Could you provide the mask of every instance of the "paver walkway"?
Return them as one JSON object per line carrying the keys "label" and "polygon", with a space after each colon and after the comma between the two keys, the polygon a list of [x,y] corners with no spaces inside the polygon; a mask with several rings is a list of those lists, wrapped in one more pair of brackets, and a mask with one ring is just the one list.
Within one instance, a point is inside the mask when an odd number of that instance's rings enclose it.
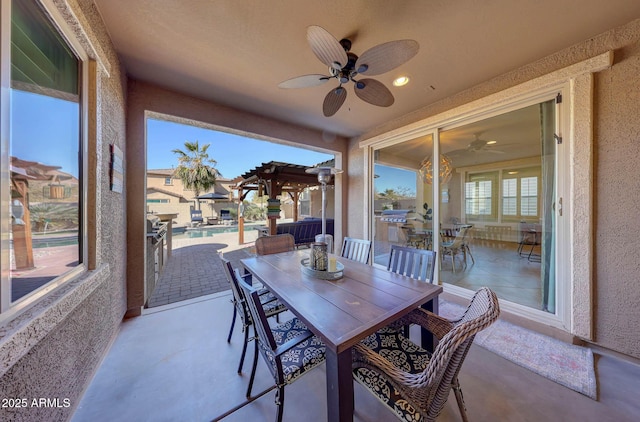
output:
{"label": "paver walkway", "polygon": [[171,258],[167,262],[147,305],[149,308],[168,304],[228,290],[231,290],[218,254],[222,250],[225,258],[230,260],[234,267],[241,267],[240,260],[253,255],[253,242],[237,247],[237,233],[230,233],[217,235],[203,239],[174,240],[174,246]]}

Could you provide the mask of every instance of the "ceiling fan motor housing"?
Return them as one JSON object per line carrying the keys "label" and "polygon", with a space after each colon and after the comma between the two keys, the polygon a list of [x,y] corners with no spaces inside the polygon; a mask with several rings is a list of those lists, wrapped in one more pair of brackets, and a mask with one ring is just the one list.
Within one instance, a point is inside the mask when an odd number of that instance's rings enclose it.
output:
{"label": "ceiling fan motor housing", "polygon": [[347,58],[348,58],[347,62],[340,71],[339,79],[341,83],[346,83],[350,80],[357,75],[358,72],[354,70],[355,64],[358,60],[358,56],[351,52],[347,52]]}

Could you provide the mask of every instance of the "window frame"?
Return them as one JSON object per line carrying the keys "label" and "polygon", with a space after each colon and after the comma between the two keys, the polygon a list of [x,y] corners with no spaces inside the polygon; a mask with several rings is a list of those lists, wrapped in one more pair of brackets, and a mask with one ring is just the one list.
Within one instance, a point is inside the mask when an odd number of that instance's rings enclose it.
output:
{"label": "window frame", "polygon": [[[500,197],[501,203],[501,220],[505,222],[517,222],[525,220],[531,220],[538,221],[541,217],[541,197],[542,193],[541,189],[542,181],[542,171],[540,167],[525,167],[521,168],[517,168],[501,169],[501,193]],[[522,179],[536,177],[537,200],[536,207],[536,215],[522,215],[522,208],[522,183]],[[504,214],[504,180],[516,180],[516,214],[512,215],[508,215]],[[504,177],[505,173],[510,171],[518,171],[518,174],[513,177]]]}
{"label": "window frame", "polygon": [[[541,164],[537,159],[525,159],[518,160],[507,167],[503,166],[485,165],[474,167],[462,167],[457,170],[461,175],[462,188],[466,198],[466,185],[470,177],[477,177],[485,175],[493,175],[492,183],[492,213],[487,215],[481,214],[466,214],[466,202],[461,204],[461,215],[465,215],[468,222],[516,223],[522,220],[537,220],[541,218],[540,213],[540,201],[542,177],[542,173],[540,168]],[[521,193],[520,180],[524,177],[533,177],[537,177],[538,201],[537,208],[538,214],[535,216],[523,216],[520,209],[521,201]],[[504,181],[508,179],[517,179],[517,194],[516,199],[517,215],[505,215],[503,211],[504,201]],[[522,173],[515,177],[504,178],[504,174],[508,171],[517,171]]]}
{"label": "window frame", "polygon": [[2,193],[0,203],[1,233],[0,253],[2,264],[0,279],[0,321],[6,320],[63,285],[87,271],[89,259],[88,243],[88,190],[89,134],[90,58],[57,8],[52,0],[31,0],[39,6],[57,30],[62,39],[79,60],[79,150],[79,227],[79,257],[81,261],[77,266],[14,302],[11,301],[10,252],[9,235],[10,231],[9,202],[10,195],[5,191],[10,183],[9,168],[10,118],[11,68],[11,1],[3,1],[0,7],[0,29],[2,36],[0,47],[0,73],[1,93],[0,97],[1,147],[0,161],[2,165],[0,176],[0,189]]}
{"label": "window frame", "polygon": [[[501,205],[500,184],[499,171],[495,170],[493,171],[471,172],[467,172],[463,181],[464,185],[464,191],[465,195],[463,207],[464,207],[464,214],[467,221],[480,222],[496,222],[500,220],[501,214],[500,209]],[[480,210],[480,203],[484,200],[490,202],[490,209],[489,213],[467,213],[467,201],[472,200],[478,201],[478,210]],[[481,189],[479,183],[487,181],[491,183],[489,196],[479,196]],[[467,195],[469,183],[474,183],[474,194],[470,199]],[[470,179],[478,179],[476,180],[468,180]]]}

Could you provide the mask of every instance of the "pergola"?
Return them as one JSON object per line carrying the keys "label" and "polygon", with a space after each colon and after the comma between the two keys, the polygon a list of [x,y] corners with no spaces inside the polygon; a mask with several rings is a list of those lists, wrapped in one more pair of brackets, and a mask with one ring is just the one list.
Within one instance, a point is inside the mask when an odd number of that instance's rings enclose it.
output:
{"label": "pergola", "polygon": [[[20,223],[12,222],[13,247],[16,269],[21,270],[34,268],[34,264],[29,197],[29,181],[55,181],[59,179],[58,170],[62,167],[42,164],[38,162],[23,160],[16,157],[11,157],[10,169],[11,179],[11,186],[12,210],[18,210]],[[49,184],[50,198],[61,198],[65,192],[60,184]]]}
{"label": "pergola", "polygon": [[[269,233],[272,235],[276,234],[276,221],[279,216],[279,205],[276,201],[278,196],[288,194],[294,203],[294,221],[298,220],[298,209],[299,195],[305,188],[320,185],[317,174],[306,173],[307,168],[315,167],[272,161],[248,171],[234,180],[235,185],[231,187],[238,192],[239,203],[240,209],[245,198],[250,191],[257,191],[268,196],[269,201],[268,216]],[[242,212],[238,212],[239,242],[244,244],[244,220]],[[329,184],[334,184],[333,179]],[[332,161],[320,165],[326,165]]]}

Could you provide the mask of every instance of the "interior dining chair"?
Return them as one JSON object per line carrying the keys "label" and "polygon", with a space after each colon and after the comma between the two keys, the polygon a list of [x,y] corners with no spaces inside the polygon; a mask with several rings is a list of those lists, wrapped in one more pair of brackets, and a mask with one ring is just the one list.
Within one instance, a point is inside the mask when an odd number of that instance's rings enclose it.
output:
{"label": "interior dining chair", "polygon": [[433,283],[433,279],[436,256],[436,252],[430,250],[420,249],[395,245],[391,245],[390,253],[387,268],[386,270],[426,282]]}
{"label": "interior dining chair", "polygon": [[340,256],[345,258],[367,264],[369,260],[369,258],[371,247],[371,241],[367,240],[345,237],[343,241],[341,252]]}
{"label": "interior dining chair", "polygon": [[[466,257],[468,245],[465,242],[466,237],[468,232],[472,226],[468,225],[469,226],[461,226],[453,241],[447,242],[443,242],[441,245],[441,256],[443,260],[445,256],[451,256],[452,268],[454,274],[456,272],[455,261],[455,256],[462,253],[464,260],[465,267],[466,265]],[[475,263],[475,259],[473,262]]]}
{"label": "interior dining chair", "polygon": [[266,255],[289,251],[293,251],[295,248],[295,238],[289,233],[276,235],[259,237],[255,240],[256,253],[259,255]]}
{"label": "interior dining chair", "polygon": [[472,239],[472,233],[473,225],[466,225],[460,227],[467,227],[464,234],[463,239],[463,248],[465,255],[465,264],[466,262],[466,255],[468,254],[471,258],[473,264],[475,264],[475,260],[471,252],[470,246]]}
{"label": "interior dining chair", "polygon": [[418,324],[430,331],[439,341],[432,355],[403,335],[402,331],[389,327],[380,330],[353,347],[353,378],[370,391],[400,419],[408,422],[433,421],[440,414],[452,388],[463,420],[468,421],[466,410],[458,378],[459,372],[476,334],[490,325],[498,318],[500,312],[497,296],[489,289],[485,287],[477,291],[462,316],[454,320],[449,320],[422,309],[417,309],[399,320],[394,325]]}
{"label": "interior dining chair", "polygon": [[[245,295],[238,282],[238,280],[230,261],[221,256],[224,270],[231,287],[232,295],[232,302],[234,306],[232,319],[227,341],[230,344],[237,315],[239,315],[242,323],[242,330],[244,334],[244,342],[240,360],[237,372],[241,374],[248,343],[253,339],[249,337],[249,330],[253,323],[246,301]],[[260,302],[266,316],[271,317],[276,316],[277,319],[279,314],[287,310],[286,306],[282,303],[266,289],[258,289],[258,294]],[[248,278],[249,274],[239,277]],[[254,338],[255,336],[255,326],[254,328]]]}
{"label": "interior dining chair", "polygon": [[425,248],[424,237],[416,233],[414,226],[410,225],[404,225],[400,227],[404,235],[405,239],[405,246],[409,247],[420,248]]}
{"label": "interior dining chair", "polygon": [[[519,225],[519,245],[517,251],[520,257],[526,256],[530,262],[532,260],[532,256],[534,261],[538,261],[539,256],[534,255],[533,252],[535,247],[540,245],[540,239],[541,225],[537,224],[521,222]],[[528,254],[525,251],[523,255],[524,246],[529,246],[530,244],[531,248]]]}
{"label": "interior dining chair", "polygon": [[[262,355],[274,379],[277,390],[275,399],[277,407],[276,421],[282,421],[284,402],[284,387],[294,382],[301,376],[325,361],[326,349],[322,341],[309,330],[302,321],[295,317],[288,321],[275,327],[270,327],[267,321],[267,316],[261,303],[259,291],[239,278],[239,283],[244,292],[251,315],[254,321],[254,327],[257,333],[252,370],[246,395],[250,399],[258,360],[258,354]],[[240,274],[236,268],[236,274]]]}

